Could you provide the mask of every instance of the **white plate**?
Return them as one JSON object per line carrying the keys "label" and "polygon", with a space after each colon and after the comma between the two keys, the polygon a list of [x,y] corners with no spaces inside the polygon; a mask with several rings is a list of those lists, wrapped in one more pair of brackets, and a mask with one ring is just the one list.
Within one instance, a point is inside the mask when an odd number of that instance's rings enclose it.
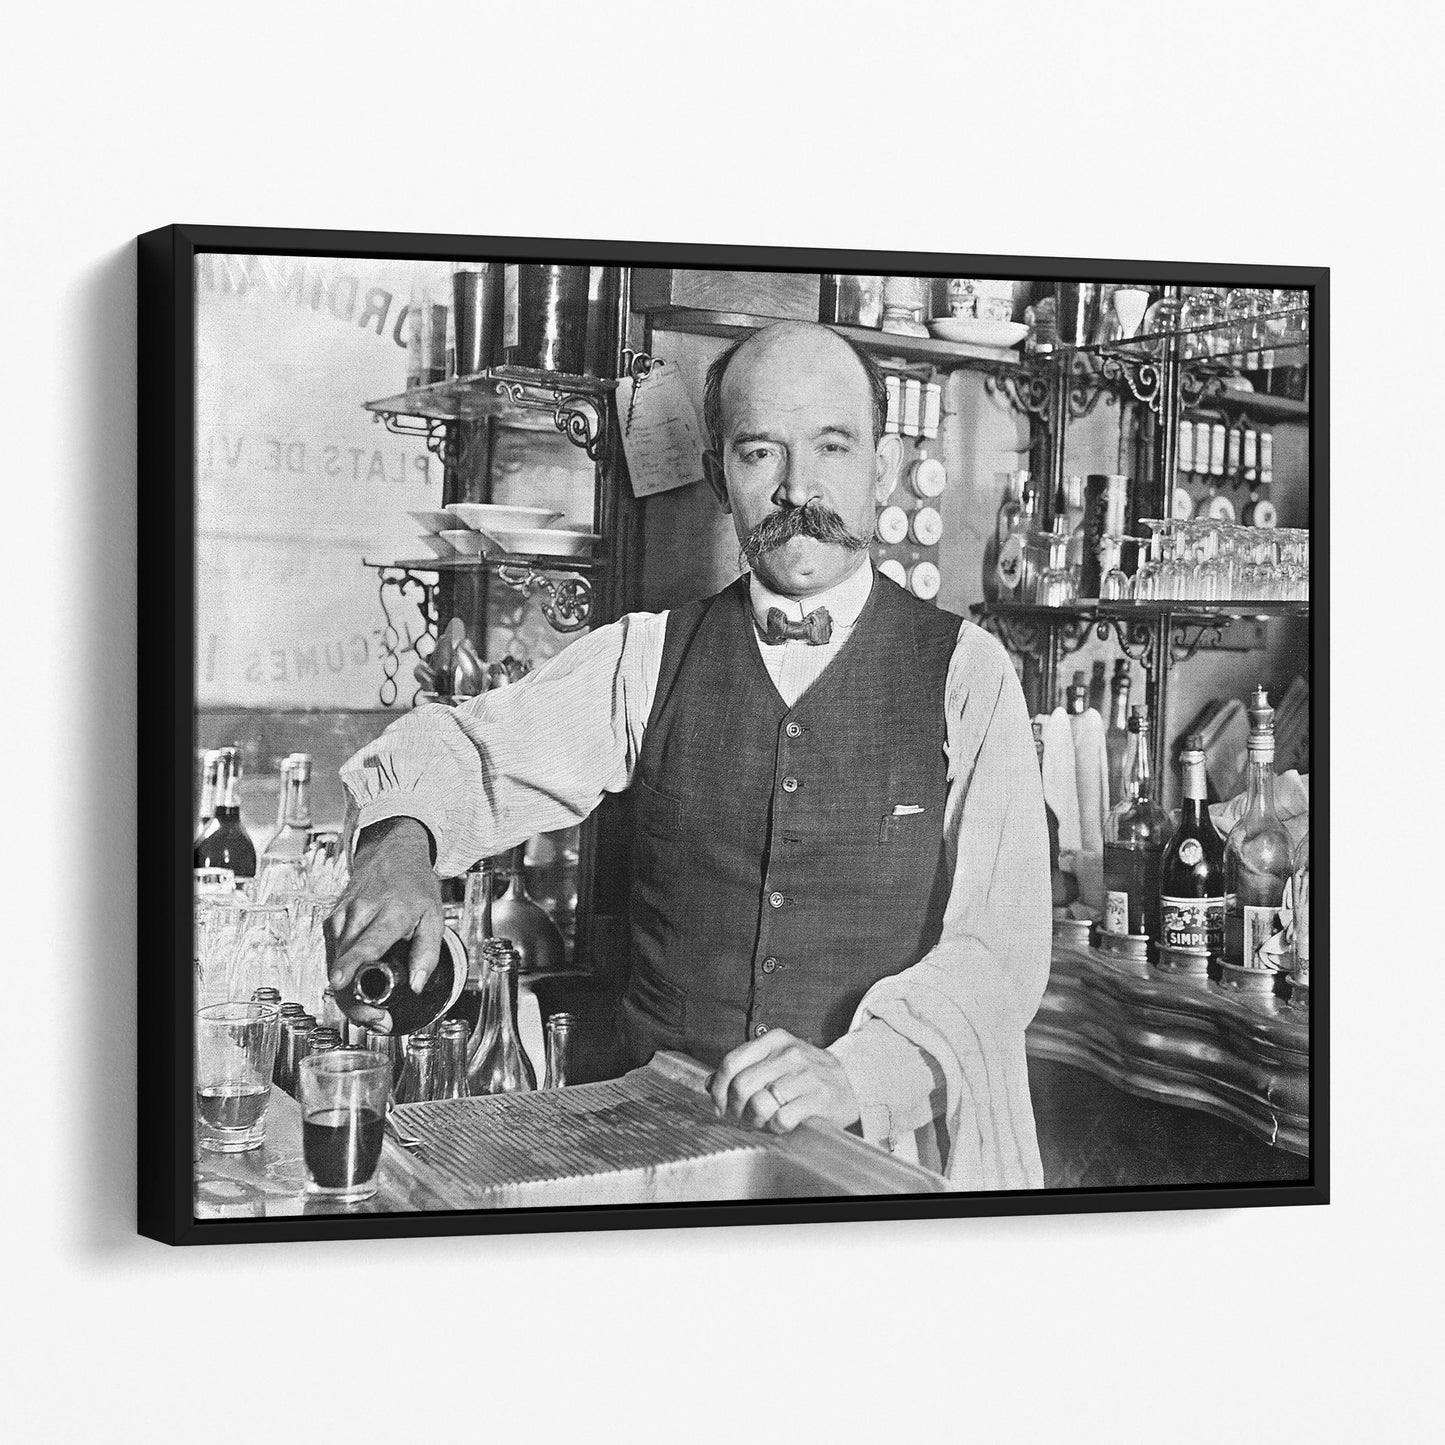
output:
{"label": "white plate", "polygon": [[455,526],[456,520],[449,511],[441,510],[408,511],[408,515],[418,523],[427,534],[435,534]]}
{"label": "white plate", "polygon": [[456,554],[468,557],[486,555],[498,549],[485,534],[466,528],[443,531],[439,536],[454,548]]}
{"label": "white plate", "polygon": [[500,549],[510,553],[555,556],[586,556],[590,554],[593,544],[601,539],[595,534],[558,528],[531,528],[501,531],[493,529],[483,535]]}
{"label": "white plate", "polygon": [[446,510],[468,527],[478,531],[493,532],[546,527],[564,515],[562,511],[556,510],[497,504],[453,503],[447,506]]}
{"label": "white plate", "polygon": [[440,534],[428,534],[421,535],[419,539],[429,551],[439,558],[455,558],[458,554],[457,550],[449,540]]}
{"label": "white plate", "polygon": [[994,321],[955,317],[933,319],[928,324],[930,332],[938,339],[984,346],[1011,347],[1022,341],[1027,334],[1028,327],[1023,323],[1007,321]]}

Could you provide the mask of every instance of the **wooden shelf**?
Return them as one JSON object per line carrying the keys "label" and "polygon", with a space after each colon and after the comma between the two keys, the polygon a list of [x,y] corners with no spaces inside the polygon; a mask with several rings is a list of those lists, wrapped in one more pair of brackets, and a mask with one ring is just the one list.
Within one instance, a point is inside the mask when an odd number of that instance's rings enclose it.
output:
{"label": "wooden shelf", "polygon": [[[880,332],[870,328],[833,324],[830,328],[872,355],[880,358],[899,357],[906,362],[931,365],[941,369],[967,368],[993,370],[1002,367],[1021,368],[1021,357],[1016,349],[982,346]],[[736,339],[773,324],[780,318],[672,307],[655,309],[646,313],[654,330]]]}

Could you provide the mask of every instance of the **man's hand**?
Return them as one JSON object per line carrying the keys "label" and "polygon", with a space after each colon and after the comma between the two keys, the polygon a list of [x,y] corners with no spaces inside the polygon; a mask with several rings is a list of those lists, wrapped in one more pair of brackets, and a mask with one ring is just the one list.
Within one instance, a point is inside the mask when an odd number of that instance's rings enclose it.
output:
{"label": "man's hand", "polygon": [[807,1043],[779,1028],[729,1051],[709,1081],[709,1092],[719,1113],[775,1133],[787,1133],[806,1119],[820,1117],[845,1128],[859,1120],[861,1109],[843,1067],[830,1053]]}
{"label": "man's hand", "polygon": [[431,866],[429,834],[417,820],[398,816],[367,829],[358,844],[349,886],[325,923],[329,983],[343,1012],[356,1023],[379,1032],[389,1032],[390,1016],[382,1010],[359,1003],[352,995],[352,983],[359,971],[380,959],[399,939],[411,938],[408,960],[410,988],[419,993],[433,969],[441,948],[443,917],[439,882]]}

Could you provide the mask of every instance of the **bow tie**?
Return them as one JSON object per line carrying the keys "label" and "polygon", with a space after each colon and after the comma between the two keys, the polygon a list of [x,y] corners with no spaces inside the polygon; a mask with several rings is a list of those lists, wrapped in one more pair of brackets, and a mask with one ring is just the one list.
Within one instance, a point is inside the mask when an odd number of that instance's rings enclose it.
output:
{"label": "bow tie", "polygon": [[804,640],[810,645],[821,645],[830,642],[834,620],[826,607],[819,607],[810,612],[800,621],[790,621],[779,607],[770,607],[767,612],[765,624],[758,627],[763,638],[769,645],[777,645],[792,640]]}

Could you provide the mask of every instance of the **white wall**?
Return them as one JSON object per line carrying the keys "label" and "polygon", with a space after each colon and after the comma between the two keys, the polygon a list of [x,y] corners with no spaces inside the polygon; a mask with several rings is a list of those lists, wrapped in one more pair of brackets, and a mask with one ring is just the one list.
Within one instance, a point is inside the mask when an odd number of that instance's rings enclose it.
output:
{"label": "white wall", "polygon": [[[1417,1440],[1436,1418],[1441,1173],[1436,1079],[1439,843],[1434,651],[1406,654],[1416,539],[1440,535],[1438,428],[1413,409],[1404,356],[1432,365],[1444,327],[1434,220],[1438,23],[1419,7],[1232,3],[1199,11],[1130,4],[1016,6],[1000,21],[972,6],[736,3],[704,12],[647,3],[578,7],[573,29],[538,7],[435,7],[292,4],[24,7],[8,20],[4,126],[6,538],[12,599],[5,736],[8,992],[0,1416],[16,1441],[257,1441],[299,1398],[317,1402],[329,1429],[356,1417],[358,1439],[428,1439],[378,1368],[410,1288],[435,1288],[434,1329],[458,1349],[444,1435],[499,1439]],[[134,960],[155,971],[134,899],[134,620],[133,234],[172,221],[1328,263],[1335,267],[1334,590],[1334,1203],[1327,1209],[262,1248],[175,1252],[135,1238],[132,1222]],[[287,1320],[287,1302],[330,1298],[370,1347]],[[240,1358],[252,1396],[244,1409],[216,1385],[220,1367]],[[472,1333],[491,1299],[564,1302],[505,1311],[484,1342]],[[342,1381],[362,1395],[351,1411],[333,1400]]]}

